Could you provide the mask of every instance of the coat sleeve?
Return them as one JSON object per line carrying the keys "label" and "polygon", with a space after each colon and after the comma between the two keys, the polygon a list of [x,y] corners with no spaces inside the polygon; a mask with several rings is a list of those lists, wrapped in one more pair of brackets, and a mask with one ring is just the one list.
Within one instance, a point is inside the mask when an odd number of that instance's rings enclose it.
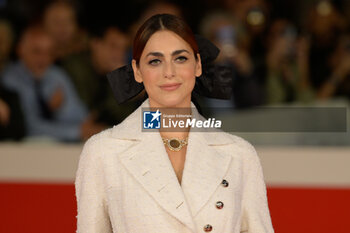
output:
{"label": "coat sleeve", "polygon": [[250,145],[251,156],[247,162],[245,173],[245,187],[243,193],[243,200],[242,202],[243,212],[241,230],[242,233],[272,233],[274,232],[270,216],[267,199],[266,187],[264,181],[262,169],[259,159],[256,152],[254,148]]}
{"label": "coat sleeve", "polygon": [[98,143],[94,139],[95,136],[88,140],[85,145],[81,154],[75,181],[76,194],[78,211],[77,220],[77,233],[97,233],[99,232],[108,233],[112,232],[112,230],[105,198],[106,194],[105,195],[104,175],[98,147]]}

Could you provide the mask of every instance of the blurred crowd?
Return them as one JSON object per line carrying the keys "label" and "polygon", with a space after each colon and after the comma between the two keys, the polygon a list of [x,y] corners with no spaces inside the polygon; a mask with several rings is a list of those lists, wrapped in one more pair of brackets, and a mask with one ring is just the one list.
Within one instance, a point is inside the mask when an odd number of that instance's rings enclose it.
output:
{"label": "blurred crowd", "polygon": [[[99,131],[119,123],[140,105],[145,97],[145,92],[126,103],[119,104],[115,101],[107,79],[106,74],[130,62],[131,56],[131,42],[137,29],[144,20],[157,13],[171,13],[187,19],[182,6],[170,1],[151,1],[126,28],[117,23],[107,21],[90,28],[85,28],[79,25],[77,9],[73,1],[59,0],[57,1],[46,1],[39,15],[32,16],[25,26],[20,26],[10,17],[0,17],[0,139],[47,138],[60,141],[70,142],[83,141]],[[205,100],[209,106],[224,106],[230,109],[242,109],[260,106],[292,103],[311,104],[317,101],[338,98],[350,100],[350,39],[349,22],[340,6],[329,0],[316,0],[308,7],[303,20],[296,22],[286,17],[272,17],[273,4],[266,0],[215,0],[215,7],[208,7],[194,31],[206,37],[218,46],[221,51],[216,63],[233,67],[233,94],[231,100]]]}

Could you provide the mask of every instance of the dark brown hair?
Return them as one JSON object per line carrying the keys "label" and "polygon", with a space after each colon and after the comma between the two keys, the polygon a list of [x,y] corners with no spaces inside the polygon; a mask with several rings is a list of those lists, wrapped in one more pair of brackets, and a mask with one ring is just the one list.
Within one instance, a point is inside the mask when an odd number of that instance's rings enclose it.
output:
{"label": "dark brown hair", "polygon": [[152,35],[158,31],[164,30],[168,30],[173,32],[180,36],[184,40],[190,45],[194,53],[196,59],[197,59],[198,47],[197,43],[194,36],[193,32],[184,20],[176,16],[168,14],[157,14],[148,19],[139,29],[136,34],[133,45],[133,59],[135,59],[138,65],[142,53],[146,44]]}

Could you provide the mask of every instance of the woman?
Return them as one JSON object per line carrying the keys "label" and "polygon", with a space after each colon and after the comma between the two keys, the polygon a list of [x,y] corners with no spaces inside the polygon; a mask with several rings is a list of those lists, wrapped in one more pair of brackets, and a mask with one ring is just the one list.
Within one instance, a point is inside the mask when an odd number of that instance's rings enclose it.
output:
{"label": "woman", "polygon": [[[142,109],[150,107],[163,110],[195,107],[190,98],[196,82],[202,71],[202,64],[195,38],[187,25],[180,19],[171,15],[155,15],[145,22],[138,31],[134,41],[132,67],[135,79],[139,83],[143,83],[149,98],[122,123],[93,137],[85,144],[80,161],[76,181],[76,192],[78,204],[78,232],[120,232],[124,233],[135,232],[182,232],[246,232],[255,233],[273,232],[267,204],[266,193],[261,167],[254,148],[241,138],[222,132],[195,132],[192,128],[181,131],[169,131],[145,132],[142,128]],[[169,145],[168,140],[176,137],[177,144]],[[195,117],[201,117],[195,109],[190,113]]]}

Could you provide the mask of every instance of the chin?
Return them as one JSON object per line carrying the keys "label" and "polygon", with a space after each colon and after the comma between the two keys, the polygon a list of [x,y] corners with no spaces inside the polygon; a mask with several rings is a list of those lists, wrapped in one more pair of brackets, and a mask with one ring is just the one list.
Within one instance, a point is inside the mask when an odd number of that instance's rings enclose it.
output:
{"label": "chin", "polygon": [[165,107],[175,107],[181,104],[182,102],[180,100],[176,99],[168,99],[166,100],[162,100],[160,104]]}
{"label": "chin", "polygon": [[165,97],[161,99],[155,100],[152,102],[156,102],[163,107],[175,107],[187,105],[187,103],[186,105],[187,99],[185,98],[180,98],[177,96],[178,97],[173,96],[175,97]]}

